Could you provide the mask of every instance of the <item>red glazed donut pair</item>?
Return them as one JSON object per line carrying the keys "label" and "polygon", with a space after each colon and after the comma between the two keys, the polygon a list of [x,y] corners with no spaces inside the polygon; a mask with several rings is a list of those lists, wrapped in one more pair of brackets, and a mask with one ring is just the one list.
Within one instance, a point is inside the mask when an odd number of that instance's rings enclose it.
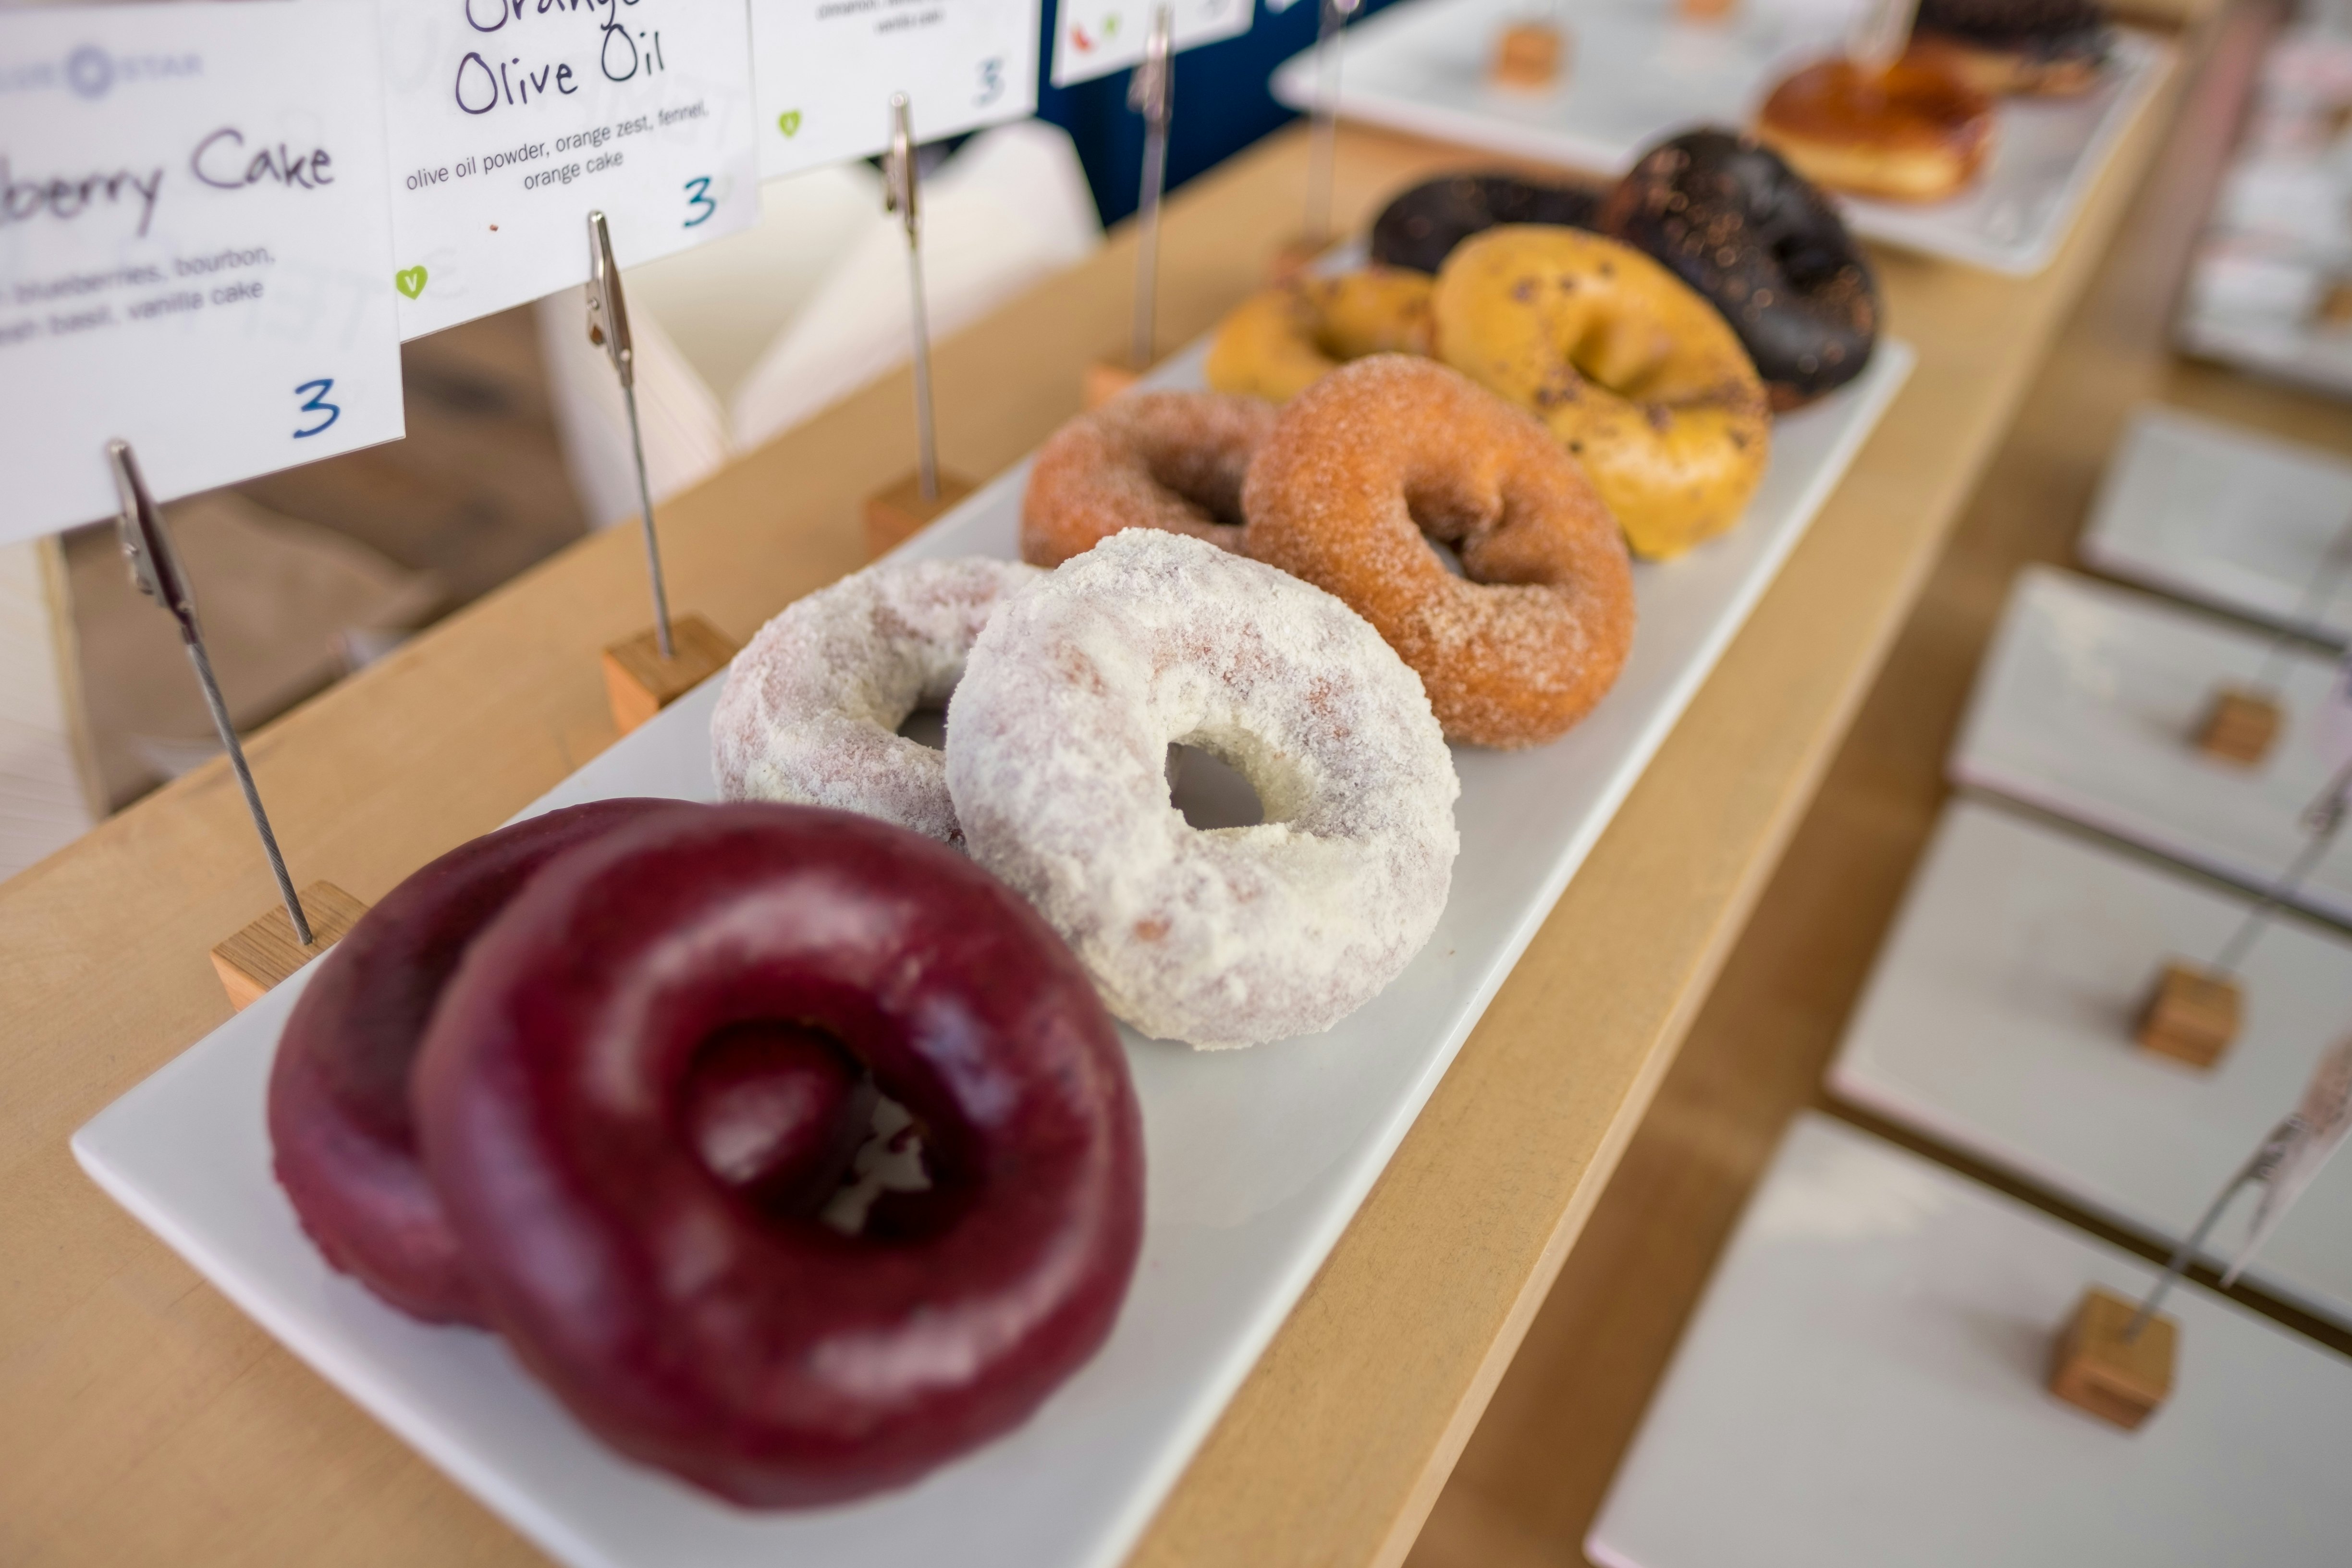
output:
{"label": "red glazed donut pair", "polygon": [[[1023,1420],[1109,1333],[1140,1246],[1142,1177],[1139,1118],[1114,1028],[1073,956],[1020,899],[952,852],[880,822],[807,806],[742,805],[650,810],[549,855],[470,943],[436,1002],[408,1086],[425,1189],[450,1237],[473,1305],[580,1418],[618,1449],[752,1507],[831,1501],[903,1482]],[[805,1184],[769,1140],[724,1134],[767,1126],[744,1102],[793,1098],[809,1054],[847,1050],[917,1119],[934,1186],[890,1220],[848,1237],[805,1217]],[[336,1157],[289,1160],[280,1162],[306,1225],[339,1265],[336,1208],[317,1202],[318,1176]],[[272,1131],[319,1101],[281,1096],[273,1082]],[[790,1190],[782,1208],[761,1200],[773,1181]],[[738,1145],[751,1157],[731,1173],[724,1154]],[[793,1152],[822,1140],[802,1121]],[[289,1026],[289,1049],[321,1054]]]}

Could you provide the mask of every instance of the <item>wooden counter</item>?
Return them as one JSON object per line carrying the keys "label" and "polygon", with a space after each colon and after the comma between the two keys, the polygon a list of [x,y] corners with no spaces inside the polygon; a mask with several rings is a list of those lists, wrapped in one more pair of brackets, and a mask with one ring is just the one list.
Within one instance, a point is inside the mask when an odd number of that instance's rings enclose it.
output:
{"label": "wooden counter", "polygon": [[[2126,141],[2078,233],[2049,272],[2022,283],[1889,254],[1880,261],[1892,328],[1920,349],[1920,368],[1506,984],[1363,1209],[1148,1533],[1134,1560],[1142,1564],[1390,1563],[1401,1559],[1624,1146],[1924,577],[2137,184],[2173,100],[2168,92]],[[77,1172],[66,1144],[75,1127],[226,1016],[205,949],[270,903],[270,887],[228,776],[215,765],[159,793],[0,889],[0,984],[9,999],[0,1104],[0,1563],[510,1563],[531,1550],[268,1339]],[[635,536],[617,530],[569,551],[259,734],[250,753],[298,879],[328,879],[373,900],[425,859],[494,825],[610,742],[595,651],[644,619]],[[673,600],[744,637],[784,603],[859,563],[858,500],[910,465],[908,377],[900,374],[850,399],[664,509]],[[943,459],[972,476],[997,472],[1076,409],[1079,368],[1124,342],[1131,239],[1122,235],[1097,258],[942,345],[937,358]],[[1169,206],[1162,268],[1165,341],[1191,338],[1255,285],[1297,218],[1306,142],[1293,130],[1186,188]],[[1388,194],[1431,171],[1491,161],[1375,133],[1341,136],[1339,210],[1361,223]]]}

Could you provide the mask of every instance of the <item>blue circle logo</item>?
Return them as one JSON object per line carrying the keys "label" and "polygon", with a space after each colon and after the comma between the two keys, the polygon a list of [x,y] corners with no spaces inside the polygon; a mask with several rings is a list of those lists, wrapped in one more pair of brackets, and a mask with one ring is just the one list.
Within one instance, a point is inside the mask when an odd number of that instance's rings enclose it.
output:
{"label": "blue circle logo", "polygon": [[95,45],[86,45],[71,52],[66,62],[66,76],[68,86],[77,94],[87,99],[101,98],[110,89],[114,78],[114,68],[110,54]]}

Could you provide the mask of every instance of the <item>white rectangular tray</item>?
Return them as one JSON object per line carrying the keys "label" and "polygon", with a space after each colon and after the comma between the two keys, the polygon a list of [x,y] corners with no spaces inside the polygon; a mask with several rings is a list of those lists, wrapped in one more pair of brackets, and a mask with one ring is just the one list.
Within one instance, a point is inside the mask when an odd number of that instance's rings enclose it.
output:
{"label": "white rectangular tray", "polygon": [[[737,1511],[614,1456],[583,1433],[487,1335],[416,1326],[328,1269],[304,1238],[270,1173],[263,1096],[276,1035],[305,976],[299,975],[169,1064],[82,1129],[73,1147],[89,1173],[267,1329],[553,1556],[577,1567],[858,1564],[865,1568],[1108,1568],[1124,1555],[1334,1243],[1528,940],[1906,378],[1914,357],[1905,344],[1885,343],[1864,377],[1839,395],[1780,422],[1772,468],[1742,527],[1674,563],[1636,568],[1640,630],[1622,681],[1595,714],[1563,741],[1531,752],[1460,751],[1462,847],[1449,904],[1429,945],[1379,1000],[1327,1034],[1237,1052],[1202,1054],[1126,1037],[1146,1127],[1148,1205],[1145,1246],[1127,1305],[1108,1343],[1022,1428],[906,1489],[849,1507],[762,1515]],[[711,798],[707,728],[715,679],[613,747],[531,809],[622,794]],[[908,544],[916,555],[1014,554],[1025,461]],[[1203,349],[1197,345],[1158,380],[1197,385]]]}
{"label": "white rectangular tray", "polygon": [[[2311,653],[2289,653],[2279,660],[2283,732],[2263,763],[2249,768],[2207,757],[2190,740],[2218,683],[2252,681],[2264,669],[2271,637],[2149,595],[2041,566],[2021,573],[1983,665],[1948,765],[1953,780],[2021,800],[2254,889],[2266,888],[2306,844],[2298,818],[2332,777],[2319,710],[2334,677],[2332,662]],[[2346,834],[2314,868],[2296,902],[2340,922],[2352,920],[2352,834]]]}
{"label": "white rectangular tray", "polygon": [[[1653,142],[1704,122],[1749,128],[1771,86],[1802,63],[1840,48],[1848,6],[1764,8],[1747,0],[1721,25],[1682,21],[1672,0],[1563,0],[1559,14],[1570,37],[1565,84],[1538,93],[1496,87],[1486,74],[1499,30],[1528,13],[1524,0],[1407,0],[1346,29],[1341,46],[1339,113],[1434,139],[1616,177]],[[2110,67],[2092,91],[2071,100],[2002,100],[1996,108],[1997,144],[1976,183],[1950,200],[1925,205],[1843,197],[1846,220],[1859,235],[2012,276],[2037,273],[2053,260],[2122,132],[2172,66],[2173,47],[2144,33],[2117,29]],[[1277,100],[1303,111],[1314,107],[1317,72],[1311,49],[1278,67],[1270,85]]]}
{"label": "white rectangular tray", "polygon": [[2352,575],[2342,558],[2352,531],[2352,459],[2150,404],[2137,410],[2111,458],[2079,551],[2085,564],[2168,593],[2339,646],[2352,639]]}
{"label": "white rectangular tray", "polygon": [[2089,1283],[2137,1298],[2155,1268],[1934,1164],[1813,1112],[1797,1121],[1748,1205],[1585,1544],[1602,1568],[2341,1568],[2352,1532],[2352,1489],[2343,1485],[2343,1455],[2352,1445],[2352,1364],[2193,1284],[2167,1300],[2180,1333],[2174,1394],[2136,1433],[2113,1427],[2044,1392],[2051,1340]]}
{"label": "white rectangular tray", "polygon": [[[2213,1069],[2200,1071],[2136,1047],[2132,1029],[2160,963],[2175,956],[2209,963],[2238,928],[2251,902],[2143,858],[1999,808],[1961,800],[1948,807],[1884,947],[1829,1077],[1835,1092],[2172,1247],[2295,1101],[2321,1053],[2352,1029],[2352,939],[2287,917],[2268,929],[2240,969],[2247,1000],[2244,1031]],[[2352,1161],[2324,1169],[2247,1272],[2252,1282],[2321,1316],[2352,1327]],[[2208,1260],[2219,1263],[2235,1249],[2253,1205],[2248,1196],[2211,1238]]]}

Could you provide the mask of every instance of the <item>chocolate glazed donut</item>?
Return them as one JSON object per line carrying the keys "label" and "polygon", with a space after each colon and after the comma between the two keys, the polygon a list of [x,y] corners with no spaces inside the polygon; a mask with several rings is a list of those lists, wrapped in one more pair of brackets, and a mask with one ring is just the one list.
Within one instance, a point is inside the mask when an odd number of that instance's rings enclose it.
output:
{"label": "chocolate glazed donut", "polygon": [[1393,200],[1375,220],[1370,236],[1370,259],[1375,264],[1434,274],[1457,244],[1475,234],[1500,225],[1538,224],[1591,228],[1601,199],[1598,194],[1578,186],[1544,184],[1505,174],[1464,174],[1441,177],[1410,189]]}
{"label": "chocolate glazed donut", "polygon": [[[564,852],[656,813],[700,810],[675,800],[614,799],[554,810],[474,839],[420,868],[372,910],[323,961],[287,1023],[273,1066],[267,1109],[277,1174],[306,1231],[328,1260],[399,1310],[426,1321],[485,1322],[465,1258],[419,1162],[410,1092],[412,1068],[434,1007],[474,937],[540,869]],[[705,1054],[688,1102],[688,1126],[715,1173],[763,1205],[809,1209],[828,1196],[871,1123],[874,1087],[836,1049],[819,1038],[774,1030],[736,1033]]]}
{"label": "chocolate glazed donut", "polygon": [[[1140,1118],[1116,1031],[1075,957],[1019,897],[952,851],[892,825],[824,808],[752,803],[648,818],[551,865],[475,943],[436,1015],[415,1080],[425,1163],[472,1263],[491,1318],[523,1360],[587,1426],[619,1449],[745,1506],[789,1506],[842,1500],[904,1482],[1024,1419],[1109,1333],[1140,1249],[1143,1189]],[[692,1062],[714,1033],[769,1020],[822,1031],[852,1049],[918,1121],[940,1205],[917,1231],[877,1239],[761,1213],[713,1182],[679,1127],[677,1107]]]}
{"label": "chocolate glazed donut", "polygon": [[1772,151],[1749,138],[1719,129],[1701,129],[1675,137],[1648,151],[1601,205],[1597,228],[1653,256],[1717,308],[1735,330],[1780,411],[1801,405],[1854,378],[1867,364],[1878,329],[1880,308],[1870,267],[1828,199]]}

